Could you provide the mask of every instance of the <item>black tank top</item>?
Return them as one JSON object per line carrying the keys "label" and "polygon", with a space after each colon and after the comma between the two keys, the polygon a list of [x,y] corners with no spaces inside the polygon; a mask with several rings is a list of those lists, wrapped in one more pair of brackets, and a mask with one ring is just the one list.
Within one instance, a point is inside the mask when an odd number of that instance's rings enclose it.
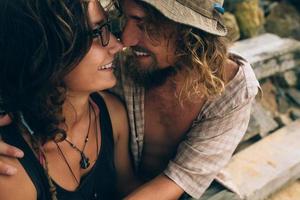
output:
{"label": "black tank top", "polygon": [[[54,183],[56,186],[58,200],[91,200],[95,199],[100,200],[110,200],[117,199],[116,180],[116,174],[114,162],[114,143],[111,123],[109,115],[104,101],[100,95],[95,93],[90,96],[100,109],[101,139],[101,149],[97,160],[92,168],[85,176],[81,178],[80,184],[76,190],[71,192],[66,190]],[[37,191],[38,200],[50,200],[49,184],[43,168],[29,146],[21,135],[17,133],[17,129],[12,125],[4,128],[0,128],[2,136],[4,141],[23,150],[25,154],[23,158],[19,160],[31,179]]]}

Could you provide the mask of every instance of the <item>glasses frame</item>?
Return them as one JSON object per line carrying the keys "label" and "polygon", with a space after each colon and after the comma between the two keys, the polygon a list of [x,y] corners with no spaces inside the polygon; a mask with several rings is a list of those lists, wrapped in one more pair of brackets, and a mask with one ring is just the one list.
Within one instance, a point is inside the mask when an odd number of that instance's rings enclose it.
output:
{"label": "glasses frame", "polygon": [[[111,22],[108,18],[104,23],[101,24],[97,27],[91,31],[92,39],[97,38],[99,43],[104,47],[105,47],[109,44],[111,31]],[[106,37],[103,35],[103,31],[106,31],[107,33],[107,38],[103,38]]]}
{"label": "glasses frame", "polygon": [[115,8],[118,12],[118,17],[121,17],[123,14],[122,7],[120,1],[121,0],[114,0],[114,2],[113,3]]}

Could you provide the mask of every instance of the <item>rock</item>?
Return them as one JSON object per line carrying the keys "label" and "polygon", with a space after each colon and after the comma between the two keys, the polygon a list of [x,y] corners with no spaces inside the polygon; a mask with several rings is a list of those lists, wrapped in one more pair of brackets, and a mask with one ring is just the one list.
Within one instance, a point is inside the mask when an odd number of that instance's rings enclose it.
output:
{"label": "rock", "polygon": [[248,127],[246,132],[242,140],[243,141],[245,141],[255,136],[256,135],[258,135],[260,131],[260,126],[257,121],[253,115],[252,113],[251,115]]}
{"label": "rock", "polygon": [[283,75],[284,81],[286,82],[287,86],[291,87],[295,87],[296,86],[298,82],[298,78],[295,71],[290,70],[290,71],[285,72]]}
{"label": "rock", "polygon": [[239,2],[235,5],[235,9],[234,13],[237,19],[240,29],[242,38],[247,38],[255,36],[263,32],[264,16],[262,9],[259,6],[259,0],[250,0],[246,1],[243,1]]}
{"label": "rock", "polygon": [[[236,52],[247,59],[251,64],[258,79],[266,78],[285,71],[291,69],[297,69],[298,66],[300,66],[300,42],[294,39],[288,38],[281,38],[273,34],[263,34],[256,37],[239,41],[234,43],[230,50],[233,52]],[[298,87],[300,88],[300,84]]]}
{"label": "rock", "polygon": [[280,127],[286,126],[292,123],[292,119],[291,119],[289,114],[288,113],[286,114],[280,114],[275,117],[275,119]]}
{"label": "rock", "polygon": [[[278,104],[278,112],[280,113],[284,113],[288,112],[290,106],[287,100],[287,97],[286,96],[283,92],[279,95],[277,95],[276,100]],[[283,89],[279,89],[277,90],[281,90]]]}
{"label": "rock", "polygon": [[270,12],[270,13],[266,18],[265,26],[265,30],[268,32],[273,33],[282,37],[292,37],[299,40],[300,38],[300,15],[298,11],[292,6],[286,3],[282,2],[274,6]]}
{"label": "rock", "polygon": [[259,133],[261,137],[263,137],[267,135],[270,132],[274,130],[278,127],[278,125],[271,115],[266,111],[260,103],[254,102],[252,106],[253,117],[256,121],[256,122],[259,126]]}
{"label": "rock", "polygon": [[290,3],[295,6],[298,10],[299,12],[300,10],[300,5],[299,0],[289,0]]}
{"label": "rock", "polygon": [[237,41],[240,37],[240,30],[237,23],[236,19],[234,15],[228,12],[224,12],[226,13],[223,15],[224,22],[228,30],[228,34],[225,36],[232,42]]}
{"label": "rock", "polygon": [[[204,199],[202,200],[238,200],[242,200],[239,196],[234,193],[233,193],[229,191],[224,190],[222,191],[218,193],[217,193],[211,197],[207,199]],[[202,198],[198,199],[201,200],[203,199]],[[192,199],[195,200],[197,199]]]}
{"label": "rock", "polygon": [[289,184],[272,195],[270,198],[266,199],[267,200],[299,200],[300,198],[300,180],[297,180],[297,181],[290,184]]}
{"label": "rock", "polygon": [[236,8],[236,4],[246,1],[248,0],[227,0],[225,1],[224,2],[224,9],[225,7],[226,11],[233,12]]}
{"label": "rock", "polygon": [[291,89],[288,89],[287,93],[290,98],[299,106],[300,106],[300,91],[294,88],[289,88]]}
{"label": "rock", "polygon": [[278,84],[280,84],[280,86],[285,87],[294,87],[296,86],[298,82],[298,78],[296,72],[297,71],[289,70],[285,72],[284,73],[277,76],[276,79],[278,80]]}
{"label": "rock", "polygon": [[298,78],[298,80],[296,88],[300,89],[300,67],[296,70],[296,74]]}
{"label": "rock", "polygon": [[225,1],[224,2],[224,6],[225,10],[229,12],[233,12],[235,8],[236,3],[240,2],[239,1],[233,0],[227,0]]}
{"label": "rock", "polygon": [[291,108],[290,116],[292,120],[295,120],[300,119],[300,109],[298,108],[292,107],[294,108]]}
{"label": "rock", "polygon": [[274,6],[278,4],[278,1],[276,0],[262,0],[261,2],[260,0],[261,7],[262,7],[264,11],[264,15],[266,16],[269,15],[270,12]]}
{"label": "rock", "polygon": [[270,112],[273,117],[277,115],[278,111],[278,105],[276,100],[277,90],[269,79],[267,81],[261,84],[261,87],[263,92],[263,96],[261,100],[261,103],[264,108],[269,112]]}

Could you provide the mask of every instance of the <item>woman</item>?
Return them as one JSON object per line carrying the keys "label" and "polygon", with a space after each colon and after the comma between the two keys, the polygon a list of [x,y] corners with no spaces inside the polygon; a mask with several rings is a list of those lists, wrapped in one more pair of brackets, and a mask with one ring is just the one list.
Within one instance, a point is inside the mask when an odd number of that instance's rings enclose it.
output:
{"label": "woman", "polygon": [[97,0],[1,0],[0,5],[0,43],[1,47],[0,72],[0,94],[3,99],[1,107],[10,113],[13,120],[13,124],[0,130],[5,141],[25,151],[25,157],[18,160],[0,156],[0,160],[17,168],[18,172],[15,176],[0,176],[0,199],[10,200],[52,199],[118,199],[116,188],[124,195],[131,191],[133,178],[128,151],[128,127],[125,109],[114,97],[104,92],[100,94],[94,92],[110,88],[115,85],[116,79],[113,73],[113,57],[123,47],[109,31],[109,23],[105,12]]}

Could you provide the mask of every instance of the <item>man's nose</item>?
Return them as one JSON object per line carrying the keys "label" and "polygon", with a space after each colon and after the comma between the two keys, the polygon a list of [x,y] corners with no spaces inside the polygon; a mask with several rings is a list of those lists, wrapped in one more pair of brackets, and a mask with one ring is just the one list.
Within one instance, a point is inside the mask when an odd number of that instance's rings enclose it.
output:
{"label": "man's nose", "polygon": [[123,29],[122,36],[122,42],[125,47],[136,46],[138,44],[141,37],[141,31],[134,22],[132,22],[128,21],[125,25]]}

